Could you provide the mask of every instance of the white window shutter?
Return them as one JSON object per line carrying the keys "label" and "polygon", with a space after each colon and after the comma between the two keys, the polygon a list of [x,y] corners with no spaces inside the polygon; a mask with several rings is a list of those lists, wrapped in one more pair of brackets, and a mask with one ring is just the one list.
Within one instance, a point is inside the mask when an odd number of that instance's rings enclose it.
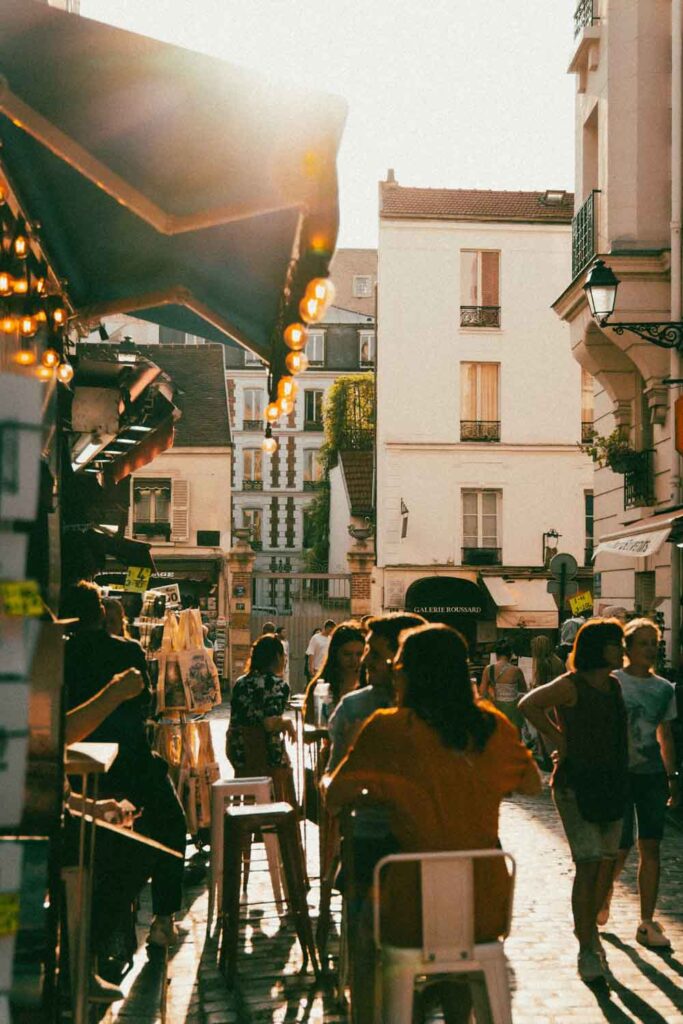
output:
{"label": "white window shutter", "polygon": [[177,542],[187,541],[189,536],[189,480],[172,480],[172,510],[171,533],[171,542]]}

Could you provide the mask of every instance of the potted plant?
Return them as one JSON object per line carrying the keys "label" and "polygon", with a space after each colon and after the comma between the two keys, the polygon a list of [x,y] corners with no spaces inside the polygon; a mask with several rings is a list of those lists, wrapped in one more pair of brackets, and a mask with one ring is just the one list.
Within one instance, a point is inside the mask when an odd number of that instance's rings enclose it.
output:
{"label": "potted plant", "polygon": [[597,432],[593,432],[591,440],[579,446],[587,454],[602,468],[608,467],[615,473],[625,474],[632,467],[639,453],[635,450],[623,435],[621,429],[617,428],[606,436],[601,436]]}

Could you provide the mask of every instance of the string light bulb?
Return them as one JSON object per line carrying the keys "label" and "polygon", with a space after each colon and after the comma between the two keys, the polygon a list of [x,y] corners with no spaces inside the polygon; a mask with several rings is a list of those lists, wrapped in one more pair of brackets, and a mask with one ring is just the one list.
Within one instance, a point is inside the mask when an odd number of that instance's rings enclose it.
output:
{"label": "string light bulb", "polygon": [[7,297],[13,293],[14,289],[14,280],[11,274],[6,271],[0,271],[0,296]]}
{"label": "string light bulb", "polygon": [[304,326],[299,323],[293,323],[288,325],[284,332],[284,340],[287,347],[294,352],[302,351],[306,345],[307,337],[307,332]]}
{"label": "string light bulb", "polygon": [[62,362],[57,368],[56,373],[58,380],[63,384],[68,384],[73,379],[74,373],[73,366],[68,362]]}
{"label": "string light bulb", "polygon": [[41,363],[36,367],[35,372],[36,376],[42,381],[45,382],[52,379],[54,371],[52,368],[46,366]]}
{"label": "string light bulb", "polygon": [[264,439],[261,446],[263,451],[267,454],[271,455],[274,454],[278,447],[278,442],[272,435],[272,430],[270,425],[267,425],[266,431]]}
{"label": "string light bulb", "polygon": [[308,368],[309,360],[304,352],[290,352],[285,359],[285,363],[287,368],[291,374],[295,375],[305,371]]}
{"label": "string light bulb", "polygon": [[15,256],[20,259],[24,259],[27,257],[29,248],[28,237],[26,230],[25,220],[21,219],[18,222],[14,237],[12,241],[12,248]]}
{"label": "string light bulb", "polygon": [[284,376],[278,381],[277,390],[278,398],[289,398],[293,400],[296,396],[299,387],[291,376]]}
{"label": "string light bulb", "polygon": [[37,332],[38,326],[38,321],[34,316],[28,315],[23,315],[19,321],[19,332],[25,337],[32,337]]}
{"label": "string light bulb", "polygon": [[32,366],[36,361],[36,354],[32,347],[29,347],[22,344],[13,357],[14,361],[21,366]]}
{"label": "string light bulb", "polygon": [[52,318],[54,325],[61,326],[65,324],[67,319],[67,313],[63,306],[58,306],[52,310]]}
{"label": "string light bulb", "polygon": [[289,416],[294,410],[294,402],[292,398],[283,396],[278,399],[278,407],[280,415],[285,416]]}
{"label": "string light bulb", "polygon": [[27,294],[29,286],[28,281],[25,276],[14,278],[12,287],[15,294]]}
{"label": "string light bulb", "polygon": [[333,282],[328,278],[315,278],[310,281],[306,289],[305,295],[308,297],[314,297],[327,308],[334,300],[336,292]]}
{"label": "string light bulb", "polygon": [[0,328],[4,334],[8,334],[16,332],[18,328],[18,323],[17,318],[8,313],[3,315],[0,321]]}
{"label": "string light bulb", "polygon": [[323,303],[314,296],[309,295],[305,295],[300,303],[299,310],[301,316],[305,323],[316,323],[324,317],[325,309]]}
{"label": "string light bulb", "polygon": [[54,368],[58,366],[60,361],[59,353],[53,348],[47,348],[43,353],[41,359],[42,365],[48,368]]}
{"label": "string light bulb", "polygon": [[280,413],[278,402],[269,402],[265,408],[264,417],[269,424],[273,424],[279,419]]}

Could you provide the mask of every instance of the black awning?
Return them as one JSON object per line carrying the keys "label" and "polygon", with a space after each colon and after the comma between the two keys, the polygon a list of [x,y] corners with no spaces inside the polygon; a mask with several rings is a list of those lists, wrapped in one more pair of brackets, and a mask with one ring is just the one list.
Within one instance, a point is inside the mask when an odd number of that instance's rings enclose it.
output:
{"label": "black awning", "polygon": [[477,584],[469,580],[456,577],[433,576],[417,580],[409,586],[405,598],[405,610],[414,612],[434,621],[447,621],[453,617],[482,618],[484,611],[485,596]]}

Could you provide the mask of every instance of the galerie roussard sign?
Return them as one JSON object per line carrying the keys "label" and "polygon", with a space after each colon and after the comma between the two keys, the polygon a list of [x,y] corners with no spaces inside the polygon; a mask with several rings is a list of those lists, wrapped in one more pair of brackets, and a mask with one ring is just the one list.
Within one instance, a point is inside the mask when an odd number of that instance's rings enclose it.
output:
{"label": "galerie roussard sign", "polygon": [[428,577],[414,582],[407,590],[405,600],[405,609],[429,617],[437,617],[441,615],[456,616],[479,617],[483,615],[483,595],[478,586],[470,580],[453,577]]}

